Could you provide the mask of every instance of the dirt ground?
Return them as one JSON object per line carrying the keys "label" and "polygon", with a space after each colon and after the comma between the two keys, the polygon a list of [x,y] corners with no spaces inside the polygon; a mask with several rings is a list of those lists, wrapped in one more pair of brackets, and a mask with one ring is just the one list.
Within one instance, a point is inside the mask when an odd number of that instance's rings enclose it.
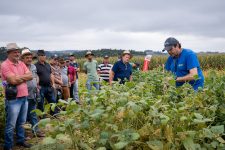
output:
{"label": "dirt ground", "polygon": [[[31,139],[27,141],[29,143],[33,145],[35,145],[43,139],[44,138],[33,137],[33,135],[31,131],[30,130],[26,130],[26,136],[29,136]],[[26,148],[23,147],[14,145],[13,150],[23,150]],[[0,150],[3,150],[3,144],[1,141],[0,146]],[[15,143],[16,139],[16,137],[14,140]]]}

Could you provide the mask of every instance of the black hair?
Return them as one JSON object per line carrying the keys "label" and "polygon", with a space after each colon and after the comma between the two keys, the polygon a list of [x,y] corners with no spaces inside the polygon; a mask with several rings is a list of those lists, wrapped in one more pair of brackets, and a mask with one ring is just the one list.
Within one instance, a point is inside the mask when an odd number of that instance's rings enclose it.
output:
{"label": "black hair", "polygon": [[179,46],[177,47],[181,48],[181,44],[179,43],[172,45],[175,47]]}

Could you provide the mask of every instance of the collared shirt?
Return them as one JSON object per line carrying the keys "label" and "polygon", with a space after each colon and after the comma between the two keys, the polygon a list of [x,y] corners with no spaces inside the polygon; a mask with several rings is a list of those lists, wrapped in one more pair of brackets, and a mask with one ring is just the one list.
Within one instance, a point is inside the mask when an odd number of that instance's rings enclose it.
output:
{"label": "collared shirt", "polygon": [[[61,80],[62,76],[61,77],[61,72],[60,67],[56,65],[54,66],[51,65],[52,75],[53,73],[54,78],[58,79],[56,80]],[[57,89],[61,89],[61,85],[56,83],[55,84],[55,88]]]}
{"label": "collared shirt", "polygon": [[[197,68],[198,74],[198,79],[196,80],[189,81],[189,85],[190,83],[194,89],[197,90],[199,86],[200,87],[203,87],[204,83],[204,77],[201,69],[200,66],[197,56],[192,50],[187,49],[183,49],[179,57],[178,58],[172,57],[170,56],[167,61],[165,67],[165,68],[167,71],[171,71],[176,77],[182,77],[187,75],[188,73],[189,75],[189,70],[194,69],[192,68]],[[178,87],[183,85],[186,82],[176,82],[176,86]]]}
{"label": "collared shirt", "polygon": [[103,63],[98,66],[98,70],[100,74],[100,78],[101,78],[106,81],[109,81],[109,75],[111,68],[112,70],[113,65],[108,63]]}
{"label": "collared shirt", "polygon": [[74,67],[72,66],[68,66],[68,74],[70,78],[70,82],[73,82],[74,80],[74,76],[76,75],[76,71]]}
{"label": "collared shirt", "polygon": [[37,69],[37,73],[39,77],[39,85],[42,86],[51,86],[51,72],[52,74],[51,68],[49,64],[45,62],[46,63],[42,64],[39,62],[38,61],[35,65]]}
{"label": "collared shirt", "polygon": [[[23,62],[19,61],[17,62],[19,63],[15,64],[8,59],[4,61],[1,65],[1,71],[2,77],[2,81],[6,81],[7,77],[8,76],[23,75],[28,72],[29,72],[28,68],[26,66]],[[28,94],[27,83],[25,82],[23,83],[22,83],[18,85],[17,86],[18,94],[17,92],[17,97],[21,97],[28,96]]]}
{"label": "collared shirt", "polygon": [[118,61],[113,65],[112,71],[114,72],[114,79],[112,80],[117,81],[118,81],[119,78],[122,81],[119,83],[123,83],[124,85],[126,79],[127,80],[129,81],[130,77],[132,74],[132,65],[131,67],[130,63],[125,63],[122,60]]}
{"label": "collared shirt", "polygon": [[37,91],[37,84],[38,78],[36,66],[33,64],[32,64],[28,67],[29,69],[32,73],[32,75],[33,79],[29,81],[27,81],[28,91],[28,95],[29,93],[28,98],[29,99],[34,99],[36,95]]}
{"label": "collared shirt", "polygon": [[83,66],[83,71],[84,69],[87,73],[87,76],[89,81],[99,81],[99,78],[97,73],[98,65],[98,64],[96,60],[91,60],[93,61],[86,61]]}

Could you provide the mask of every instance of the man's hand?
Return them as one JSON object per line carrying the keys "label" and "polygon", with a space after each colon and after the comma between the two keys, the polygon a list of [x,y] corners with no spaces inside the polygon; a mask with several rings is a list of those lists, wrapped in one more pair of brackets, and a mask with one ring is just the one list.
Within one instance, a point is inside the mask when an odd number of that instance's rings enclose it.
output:
{"label": "man's hand", "polygon": [[55,90],[55,84],[52,84],[52,86]]}
{"label": "man's hand", "polygon": [[80,72],[80,68],[79,67],[75,69],[77,70],[75,71]]}

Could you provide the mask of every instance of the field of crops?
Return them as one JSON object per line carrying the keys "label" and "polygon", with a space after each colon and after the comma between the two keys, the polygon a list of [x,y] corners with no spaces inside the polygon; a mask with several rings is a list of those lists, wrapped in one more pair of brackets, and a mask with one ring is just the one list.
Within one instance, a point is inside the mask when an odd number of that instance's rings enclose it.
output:
{"label": "field of crops", "polygon": [[[225,118],[225,74],[224,70],[225,66],[225,56],[199,56],[200,62],[207,71],[204,72],[206,76],[205,87],[198,92],[194,92],[188,83],[181,88],[174,88],[175,80],[170,80],[171,74],[162,72],[162,67],[155,67],[164,63],[167,58],[161,57],[153,57],[151,64],[153,70],[145,73],[141,72],[134,75],[134,81],[121,85],[116,83],[112,86],[103,85],[101,92],[93,91],[88,93],[85,87],[85,75],[81,73],[80,80],[80,89],[79,93],[83,104],[80,107],[73,102],[60,101],[57,105],[64,108],[56,118],[49,115],[49,118],[44,119],[39,122],[39,126],[46,132],[47,137],[42,140],[36,139],[32,141],[36,145],[31,148],[35,150],[42,149],[77,149],[90,150],[95,149],[99,150],[116,149],[135,150],[142,149],[147,150],[151,149],[154,150],[185,149],[189,150],[208,149],[225,149],[225,134],[224,130]],[[4,107],[3,98],[1,95],[0,106],[0,137],[3,137],[4,121]],[[49,110],[55,108],[55,105],[46,105],[44,113],[36,111],[38,115],[48,114]],[[135,62],[143,62],[143,58],[137,57],[132,60]],[[220,69],[220,71],[216,71],[208,68],[213,68]],[[83,60],[77,60],[82,64]],[[112,58],[115,62],[117,58]]]}
{"label": "field of crops", "polygon": [[[48,132],[48,136],[38,145],[32,149],[44,148],[53,149],[62,149],[66,148],[79,149],[96,149],[100,150],[109,149],[126,149],[130,150],[143,149],[151,149],[155,150],[166,149],[224,149],[225,143],[223,137],[224,133],[225,109],[225,74],[213,71],[209,71],[206,80],[205,88],[196,94],[188,84],[182,88],[176,89],[173,80],[167,80],[170,74],[162,73],[161,70],[155,70],[145,73],[135,74],[134,81],[121,86],[116,83],[113,87],[103,86],[101,91],[98,93],[95,92],[89,93],[83,88],[80,92],[83,103],[81,107],[72,102],[68,103],[61,102],[60,104],[66,107],[66,111],[61,111],[59,119],[50,118],[46,119],[40,121],[40,125]],[[49,109],[48,105],[45,112]],[[38,112],[39,116],[42,113]]]}
{"label": "field of crops", "polygon": [[[224,70],[225,68],[225,54],[216,54],[212,55],[198,55],[199,61],[203,70],[214,69],[220,70]],[[149,64],[149,69],[157,68],[158,67],[163,65],[161,64],[165,64],[166,61],[168,56],[154,56],[153,54],[152,58],[150,66]],[[142,56],[134,56],[131,60],[131,62],[137,62],[143,65],[144,59],[144,57]],[[116,57],[111,57],[110,60],[111,63],[113,63],[117,61],[119,59]],[[78,62],[81,66],[82,69],[82,66],[85,61],[85,59],[78,59]],[[97,57],[96,60],[100,63],[102,62],[102,58]]]}

